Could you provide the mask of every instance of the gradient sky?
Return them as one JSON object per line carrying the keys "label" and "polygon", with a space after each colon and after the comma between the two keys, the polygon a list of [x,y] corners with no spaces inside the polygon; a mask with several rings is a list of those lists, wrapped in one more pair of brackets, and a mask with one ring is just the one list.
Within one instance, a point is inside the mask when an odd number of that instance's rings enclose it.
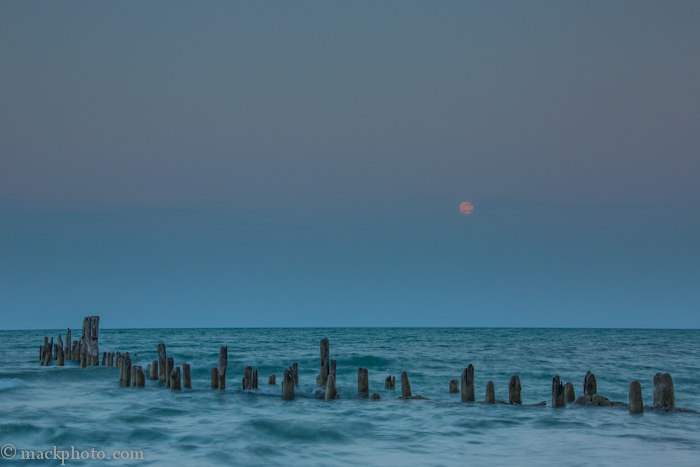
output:
{"label": "gradient sky", "polygon": [[[100,314],[102,327],[277,326],[425,326],[700,327],[700,2],[205,2],[0,2],[0,329],[80,327],[83,315]],[[468,199],[475,207],[472,215],[460,215],[459,204]]]}

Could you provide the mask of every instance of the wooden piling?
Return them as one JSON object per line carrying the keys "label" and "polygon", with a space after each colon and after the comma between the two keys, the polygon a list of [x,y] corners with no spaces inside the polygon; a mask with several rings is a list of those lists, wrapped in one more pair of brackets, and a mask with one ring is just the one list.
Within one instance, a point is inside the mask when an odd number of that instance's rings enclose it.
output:
{"label": "wooden piling", "polygon": [[668,373],[658,373],[654,376],[653,385],[653,407],[656,409],[671,409],[675,408],[675,398],[674,387],[671,375]]}
{"label": "wooden piling", "polygon": [[333,400],[337,397],[337,392],[335,382],[335,378],[333,375],[329,375],[327,379],[326,391],[325,394],[324,399],[327,401]]}
{"label": "wooden piling", "polygon": [[186,388],[191,388],[191,369],[190,364],[184,363],[183,362],[182,369],[183,369],[182,374],[182,379],[183,387]]}
{"label": "wooden piling", "polygon": [[227,346],[221,346],[220,350],[218,374],[219,378],[219,389],[221,390],[225,389],[226,385],[226,381],[225,380],[226,376],[227,364],[228,361]]}
{"label": "wooden piling", "polygon": [[493,381],[488,381],[486,385],[485,399],[485,403],[488,404],[494,404],[495,402],[495,390]]}
{"label": "wooden piling", "polygon": [[106,366],[107,364],[107,352],[103,352],[102,362],[102,366]]}
{"label": "wooden piling", "polygon": [[411,389],[409,381],[407,374],[407,372],[402,372],[400,380],[401,380],[402,398],[405,399],[410,399],[412,396]]}
{"label": "wooden piling", "polygon": [[458,393],[460,392],[459,381],[455,379],[449,381],[449,393]]}
{"label": "wooden piling", "polygon": [[[180,367],[174,367],[170,374],[169,382],[169,386],[171,390],[181,390],[181,374]],[[172,358],[168,358],[168,365],[169,365]]]}
{"label": "wooden piling", "polygon": [[299,377],[298,364],[299,363],[295,362],[290,367],[294,381],[295,386],[298,387],[299,385]]}
{"label": "wooden piling", "polygon": [[329,362],[329,341],[326,337],[320,341],[320,374],[317,380],[319,386],[325,387],[327,382],[327,378],[329,374],[330,369]]}
{"label": "wooden piling", "polygon": [[56,360],[58,360],[58,352],[59,348],[62,352],[64,349],[64,343],[61,336],[59,335],[58,337],[58,341],[56,351],[56,356],[55,354]]}
{"label": "wooden piling", "polygon": [[42,366],[44,363],[44,347],[42,344],[40,347],[40,360]]}
{"label": "wooden piling", "polygon": [[[332,359],[330,361],[330,372],[329,374],[333,376],[335,378],[337,378],[336,373],[337,365],[337,361]],[[298,380],[297,382],[297,387],[298,385]]]}
{"label": "wooden piling", "polygon": [[122,373],[121,371],[122,379],[122,387],[130,387],[131,383],[131,374],[132,368],[131,370],[132,364],[131,359],[127,356],[122,359]]}
{"label": "wooden piling", "polygon": [[584,378],[584,396],[592,396],[597,394],[597,384],[595,376],[591,371],[587,371],[586,375]]}
{"label": "wooden piling", "polygon": [[564,387],[560,380],[560,378],[557,374],[553,379],[552,388],[552,408],[562,408],[566,406]]}
{"label": "wooden piling", "polygon": [[58,366],[64,366],[64,351],[63,346],[59,346],[58,348],[57,365]]}
{"label": "wooden piling", "polygon": [[276,376],[273,374],[274,375],[270,375],[268,379],[268,385],[276,385]]}
{"label": "wooden piling", "polygon": [[159,378],[159,364],[158,360],[153,360],[152,365],[151,363],[151,368],[149,376],[150,381],[151,380],[158,380]]}
{"label": "wooden piling", "polygon": [[571,382],[567,382],[564,386],[565,399],[566,403],[571,403],[575,402],[576,398],[575,393],[574,386]]}
{"label": "wooden piling", "polygon": [[248,366],[244,368],[244,376],[242,380],[242,389],[254,389],[254,385],[253,370],[252,366]]}
{"label": "wooden piling", "polygon": [[[166,374],[170,376],[174,369],[174,361],[173,357],[168,357],[166,361]],[[166,387],[170,387],[171,382],[171,378],[169,377],[166,382]]]}
{"label": "wooden piling", "polygon": [[286,369],[284,372],[282,383],[282,400],[292,400],[295,398],[294,389],[294,381],[290,370]]}
{"label": "wooden piling", "polygon": [[629,388],[629,409],[630,413],[637,414],[643,413],[644,409],[642,395],[642,390],[639,381],[631,381]]}
{"label": "wooden piling", "polygon": [[164,343],[159,343],[157,346],[158,359],[159,377],[159,383],[166,383],[166,380],[169,380],[169,374],[166,373],[167,367],[167,356],[166,347]]}
{"label": "wooden piling", "polygon": [[65,359],[67,360],[71,360],[72,358],[72,345],[71,332],[70,328],[68,328],[66,334],[66,340],[64,348],[65,348]]}
{"label": "wooden piling", "polygon": [[81,340],[81,367],[83,367],[82,358],[83,360],[83,352],[85,355],[85,366],[95,366],[99,365],[99,347],[98,343],[99,325],[99,316],[90,316],[84,318]]}
{"label": "wooden piling", "polygon": [[462,374],[461,381],[461,398],[462,402],[475,402],[474,377],[474,368],[471,363],[467,368],[465,368]]}
{"label": "wooden piling", "polygon": [[212,366],[211,371],[211,385],[212,389],[218,389],[219,387],[219,373],[217,368]]}
{"label": "wooden piling", "polygon": [[509,404],[522,405],[521,390],[521,385],[520,381],[519,376],[515,375],[510,378],[509,387]]}
{"label": "wooden piling", "polygon": [[358,396],[364,398],[369,396],[369,388],[368,373],[368,369],[359,367],[358,372]]}

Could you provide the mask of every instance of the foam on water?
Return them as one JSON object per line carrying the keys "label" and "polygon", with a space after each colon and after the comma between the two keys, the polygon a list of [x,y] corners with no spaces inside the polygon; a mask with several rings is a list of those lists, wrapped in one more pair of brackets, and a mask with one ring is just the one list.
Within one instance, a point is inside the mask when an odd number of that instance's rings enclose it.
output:
{"label": "foam on water", "polygon": [[[550,405],[552,376],[559,374],[563,382],[572,381],[579,396],[586,370],[596,373],[599,393],[613,400],[627,401],[629,381],[640,380],[646,405],[651,403],[653,375],[660,370],[673,374],[677,407],[700,410],[700,331],[662,330],[445,329],[254,329],[100,330],[100,351],[129,351],[143,368],[157,358],[156,345],[163,341],[176,364],[191,363],[193,389],[175,392],[147,379],[145,388],[120,388],[117,369],[101,367],[80,368],[72,361],[61,368],[40,366],[37,353],[45,335],[54,337],[66,331],[0,331],[0,440],[22,449],[57,449],[142,450],[146,459],[137,465],[554,465],[569,463],[580,465],[696,465],[700,454],[700,415],[650,412],[632,416],[625,407],[601,408],[571,406],[554,410]],[[460,402],[460,394],[449,394],[448,385],[470,363],[474,364],[477,400],[483,400],[486,381],[494,380],[497,399],[506,400],[509,376],[520,375],[524,404],[547,401],[547,407],[522,407]],[[341,399],[327,403],[318,397],[315,378],[319,371],[319,339],[330,338],[330,355],[337,360],[337,387]],[[210,367],[218,365],[218,345],[229,345],[229,362],[226,391],[210,390]],[[282,372],[294,362],[299,362],[300,383],[295,401],[280,400]],[[357,398],[357,367],[369,368],[370,391],[381,395],[380,402]],[[401,391],[399,377],[406,370],[414,392],[431,400],[395,400]],[[241,390],[242,369],[249,364],[259,371],[259,390]],[[384,390],[384,380],[390,373],[398,378],[396,390]],[[277,374],[277,386],[266,385],[269,374]],[[72,461],[73,465],[90,465],[88,461]]]}

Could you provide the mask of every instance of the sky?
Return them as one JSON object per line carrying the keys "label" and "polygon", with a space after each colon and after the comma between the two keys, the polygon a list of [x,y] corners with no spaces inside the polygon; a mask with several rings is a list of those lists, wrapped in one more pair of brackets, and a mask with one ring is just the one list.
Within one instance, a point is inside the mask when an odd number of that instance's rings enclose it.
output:
{"label": "sky", "polygon": [[[101,315],[101,327],[455,326],[700,328],[700,85],[700,3],[695,1],[481,2],[49,2],[0,0],[0,330],[79,327],[84,315]],[[474,204],[471,215],[459,213],[463,200]]]}

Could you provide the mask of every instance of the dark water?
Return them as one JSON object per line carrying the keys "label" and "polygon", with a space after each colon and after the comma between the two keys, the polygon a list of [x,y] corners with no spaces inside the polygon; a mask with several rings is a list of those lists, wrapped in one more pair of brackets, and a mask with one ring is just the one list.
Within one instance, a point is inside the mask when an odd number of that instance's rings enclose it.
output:
{"label": "dark water", "polygon": [[[82,370],[72,361],[62,368],[40,366],[38,356],[44,335],[65,335],[65,331],[0,331],[0,444],[12,444],[21,450],[104,450],[108,457],[114,450],[143,450],[145,460],[66,460],[66,465],[450,465],[700,465],[700,415],[680,413],[629,414],[627,408],[550,407],[552,376],[574,383],[578,396],[587,369],[597,374],[598,393],[612,400],[627,401],[629,381],[640,380],[646,405],[652,402],[652,377],[659,371],[673,374],[677,406],[700,411],[700,330],[425,329],[337,328],[332,329],[244,329],[100,330],[100,351],[130,351],[134,363],[144,367],[157,357],[156,345],[163,341],[176,364],[191,363],[194,389],[175,392],[147,379],[146,388],[120,388],[117,368],[93,367]],[[483,400],[486,381],[494,380],[497,399],[508,400],[507,388],[510,375],[520,375],[524,405],[547,401],[546,408],[461,403],[459,394],[448,394],[449,379],[457,379],[469,362],[475,366],[477,400]],[[329,337],[331,358],[337,359],[339,401],[326,402],[314,396],[319,365],[319,339]],[[210,390],[210,368],[217,365],[219,345],[228,345],[229,361],[226,391]],[[280,400],[282,371],[293,362],[299,363],[300,383],[295,401]],[[370,390],[383,398],[376,402],[357,398],[357,367],[369,368]],[[431,400],[395,400],[400,393],[399,374],[407,370],[413,391]],[[259,370],[260,390],[240,390],[243,368],[249,364]],[[60,466],[60,461],[20,461],[17,456],[6,465],[44,464]],[[384,378],[390,374],[398,376],[396,390],[384,390]],[[277,374],[278,386],[267,386],[269,374]]]}

